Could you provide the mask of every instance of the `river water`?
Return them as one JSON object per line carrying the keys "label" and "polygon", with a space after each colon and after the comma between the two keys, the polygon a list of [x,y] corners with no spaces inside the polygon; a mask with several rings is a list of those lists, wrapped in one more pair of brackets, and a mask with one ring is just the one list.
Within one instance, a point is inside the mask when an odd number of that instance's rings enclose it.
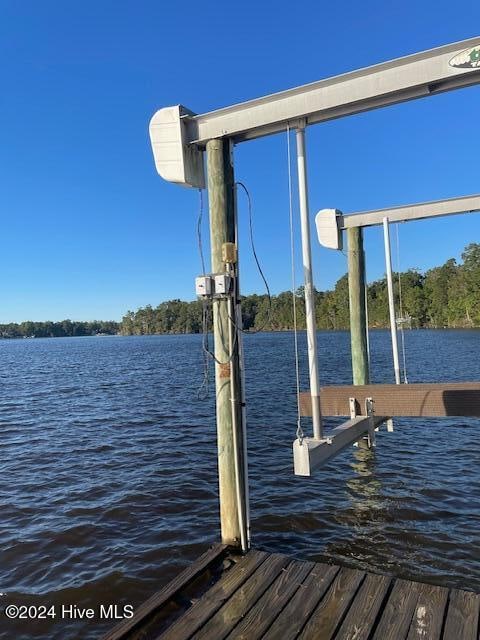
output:
{"label": "river water", "polygon": [[[112,621],[60,619],[60,604],[96,608],[101,604],[138,605],[208,547],[219,535],[213,379],[208,400],[198,400],[197,392],[204,376],[200,336],[171,336],[75,338],[0,341],[1,382],[0,413],[0,639],[93,639],[112,626]],[[376,452],[350,448],[310,479],[292,475],[291,444],[295,436],[296,410],[293,335],[287,332],[245,336],[247,379],[248,431],[253,546],[306,559],[328,561],[438,584],[480,591],[480,420],[468,419],[395,420],[395,433],[379,432]],[[407,331],[405,336],[409,382],[480,380],[480,331]],[[350,383],[349,333],[319,332],[321,383]],[[389,333],[377,330],[371,334],[373,382],[392,382]],[[39,621],[7,620],[1,610],[9,604],[54,606],[57,616]],[[302,387],[308,388],[305,335],[300,335]]]}

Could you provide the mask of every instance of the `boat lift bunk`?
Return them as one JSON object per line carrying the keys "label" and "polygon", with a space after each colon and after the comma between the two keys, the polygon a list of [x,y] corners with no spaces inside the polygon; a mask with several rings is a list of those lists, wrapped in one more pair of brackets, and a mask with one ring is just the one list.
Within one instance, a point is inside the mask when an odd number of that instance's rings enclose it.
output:
{"label": "boat lift bunk", "polygon": [[[232,150],[234,145],[264,136],[296,130],[298,179],[306,310],[310,392],[301,397],[302,413],[313,417],[313,438],[297,438],[294,444],[295,473],[306,476],[349,444],[367,435],[372,445],[376,426],[393,415],[435,415],[480,415],[480,383],[449,385],[363,385],[357,381],[354,387],[319,387],[313,284],[310,245],[310,230],[304,129],[311,125],[403,102],[431,96],[480,83],[480,36],[337,76],[200,115],[180,105],[163,108],[155,113],[150,123],[150,135],[157,172],[167,181],[199,189],[206,187],[204,159],[209,153],[208,185],[214,211],[221,214],[221,220],[235,218],[232,176],[233,170]],[[320,227],[324,224],[335,244],[349,225],[359,227],[383,223],[387,234],[389,222],[479,210],[479,196],[459,199],[345,216],[335,210],[320,218]],[[226,412],[221,408],[217,424],[222,440],[225,435],[233,449],[241,447],[240,458],[246,459],[244,413],[234,420],[239,429],[237,436],[230,434]],[[322,415],[347,415],[350,419],[324,437]],[[217,364],[217,391],[221,389],[222,377],[226,375],[225,365]],[[230,463],[219,472],[221,485],[234,466]],[[236,366],[242,357],[232,352],[230,362]],[[232,485],[229,479],[229,501],[235,504]],[[219,447],[219,466],[227,448]],[[222,517],[222,527],[231,524],[227,517]],[[232,417],[237,408],[232,400]],[[237,495],[241,482],[236,478]],[[228,402],[221,398],[222,408]],[[231,540],[222,533],[222,540]]]}

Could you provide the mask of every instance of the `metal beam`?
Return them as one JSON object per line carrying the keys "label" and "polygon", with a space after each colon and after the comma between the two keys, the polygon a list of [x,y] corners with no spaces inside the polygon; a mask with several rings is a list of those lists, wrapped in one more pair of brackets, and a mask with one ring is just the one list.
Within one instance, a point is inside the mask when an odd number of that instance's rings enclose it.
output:
{"label": "metal beam", "polygon": [[361,439],[366,434],[370,435],[373,440],[374,435],[373,432],[387,418],[378,416],[366,417],[364,416],[351,419],[331,430],[328,437],[321,440],[317,440],[309,438],[303,438],[302,441],[296,439],[293,444],[294,464],[294,471],[295,475],[306,476],[310,476],[312,471],[325,464],[332,458],[340,453],[345,448]]}
{"label": "metal beam", "polygon": [[338,228],[342,230],[357,227],[365,227],[382,225],[384,218],[388,218],[389,223],[400,222],[405,222],[422,219],[475,212],[480,210],[480,195],[471,195],[462,197],[408,205],[391,208],[366,211],[344,215],[337,216],[337,220]]}
{"label": "metal beam", "polygon": [[310,125],[358,113],[480,83],[480,36],[337,76],[197,116],[181,105],[162,108],[151,119],[149,130],[157,171],[165,180],[187,186],[200,188],[204,186],[203,150],[209,140],[228,137],[236,143],[284,131],[289,126],[293,128]]}
{"label": "metal beam", "polygon": [[186,118],[187,141],[202,146],[210,139],[227,136],[238,142],[271,134],[284,130],[288,122],[293,126],[296,119],[306,118],[308,125],[454,89],[480,83],[480,66],[474,66],[477,61],[476,53],[471,64],[463,63],[461,58],[454,62],[463,52],[480,46],[480,37],[469,39],[365,68],[200,115]]}

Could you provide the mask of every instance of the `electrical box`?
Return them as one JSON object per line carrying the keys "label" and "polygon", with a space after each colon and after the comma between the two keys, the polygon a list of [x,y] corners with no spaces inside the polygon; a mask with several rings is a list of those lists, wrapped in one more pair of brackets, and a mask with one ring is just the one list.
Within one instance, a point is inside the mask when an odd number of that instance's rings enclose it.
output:
{"label": "electrical box", "polygon": [[211,276],[202,275],[195,279],[195,287],[196,295],[204,297],[207,296],[211,296],[213,292],[212,289],[212,280]]}
{"label": "electrical box", "polygon": [[215,288],[215,295],[224,295],[229,294],[231,290],[232,278],[227,274],[217,274],[214,276]]}

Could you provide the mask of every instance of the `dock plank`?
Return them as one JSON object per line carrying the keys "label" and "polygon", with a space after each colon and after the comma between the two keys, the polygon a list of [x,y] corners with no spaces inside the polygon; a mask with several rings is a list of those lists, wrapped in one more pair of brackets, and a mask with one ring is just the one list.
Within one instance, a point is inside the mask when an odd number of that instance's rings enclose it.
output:
{"label": "dock plank", "polygon": [[342,568],[331,585],[326,594],[312,614],[305,627],[299,636],[299,640],[331,640],[365,576],[364,572],[354,569]]}
{"label": "dock plank", "polygon": [[450,598],[445,625],[443,640],[477,640],[478,636],[479,626],[480,595],[457,589],[451,591]]}
{"label": "dock plank", "polygon": [[287,557],[280,554],[271,554],[254,573],[201,629],[192,636],[196,640],[223,640],[256,603],[270,586],[280,573],[292,561]]}
{"label": "dock plank", "polygon": [[368,640],[376,621],[382,605],[385,599],[392,580],[385,576],[369,574],[365,579],[360,588],[337,635],[335,636],[335,640]]}
{"label": "dock plank", "polygon": [[332,583],[339,571],[339,567],[316,563],[314,568],[300,586],[295,594],[272,625],[264,635],[262,640],[295,640],[313,611]]}
{"label": "dock plank", "polygon": [[444,587],[422,584],[420,588],[417,603],[413,615],[408,635],[407,640],[440,640],[441,638],[444,617],[448,599],[448,589]]}
{"label": "dock plank", "polygon": [[217,544],[137,610],[133,619],[122,621],[103,640],[267,640],[480,640],[480,594],[384,576],[322,563],[306,562],[262,551],[250,551],[243,557],[234,549]]}
{"label": "dock plank", "polygon": [[314,567],[314,563],[294,561],[281,573],[237,627],[227,636],[228,640],[257,640],[263,637],[264,633],[270,626],[299,587]]}
{"label": "dock plank", "polygon": [[132,618],[126,619],[117,625],[109,632],[103,636],[102,640],[120,640],[128,636],[129,633],[137,627],[144,624],[148,620],[164,605],[189,584],[202,575],[209,567],[218,562],[226,555],[228,549],[228,545],[216,544],[206,551],[200,558],[190,565],[162,589],[137,608]]}
{"label": "dock plank", "polygon": [[419,596],[421,584],[399,579],[395,583],[382,614],[374,635],[372,640],[405,640],[409,631]]}
{"label": "dock plank", "polygon": [[157,640],[187,640],[211,618],[218,610],[256,570],[265,560],[268,556],[267,552],[251,551],[231,569],[179,619],[174,622]]}

